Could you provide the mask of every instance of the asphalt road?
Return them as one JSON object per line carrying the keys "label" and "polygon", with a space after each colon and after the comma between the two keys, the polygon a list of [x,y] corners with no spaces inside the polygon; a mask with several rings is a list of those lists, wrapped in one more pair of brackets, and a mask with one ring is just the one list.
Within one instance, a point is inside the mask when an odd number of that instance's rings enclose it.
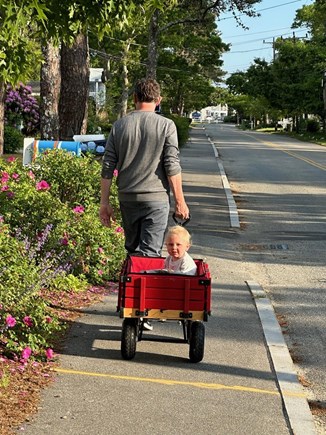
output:
{"label": "asphalt road", "polygon": [[[193,217],[188,227],[193,237],[193,245],[190,252],[194,258],[206,258],[212,275],[212,315],[206,324],[205,356],[202,362],[194,365],[188,361],[189,345],[151,341],[151,338],[181,337],[181,329],[177,322],[155,323],[153,331],[145,333],[148,339],[137,343],[137,353],[132,361],[122,360],[120,352],[121,320],[116,313],[117,294],[108,296],[105,301],[86,310],[84,315],[76,321],[60,358],[60,365],[56,382],[44,391],[41,406],[35,418],[17,430],[33,435],[90,434],[180,434],[185,432],[222,435],[249,434],[292,434],[291,429],[267,349],[261,323],[253,300],[246,284],[248,280],[256,280],[271,294],[277,309],[286,315],[287,335],[297,341],[296,348],[304,358],[306,342],[310,346],[316,331],[323,333],[322,318],[312,316],[311,311],[323,317],[322,294],[325,287],[322,256],[325,251],[325,229],[322,224],[325,214],[325,201],[321,198],[300,213],[303,235],[298,237],[299,225],[294,230],[288,221],[295,221],[298,208],[299,190],[312,187],[298,181],[309,154],[305,151],[305,162],[276,149],[284,145],[268,145],[256,139],[262,137],[238,131],[231,127],[210,124],[205,130],[216,143],[233,188],[240,211],[241,229],[230,228],[229,210],[212,146],[201,127],[193,130],[191,140],[182,150],[182,164],[184,172],[184,190]],[[323,394],[324,376],[314,352],[308,353],[313,363],[298,366],[310,381],[314,375],[319,389],[310,388],[309,393],[321,398]],[[321,168],[305,168],[305,174],[318,169],[319,175],[315,193],[325,195],[325,172]],[[294,186],[291,177],[285,181],[292,164],[289,159],[302,166],[293,170],[298,182]],[[273,168],[280,166],[284,176],[272,178]],[[321,420],[316,421],[317,432],[323,434],[325,427]],[[288,244],[288,250],[278,250],[278,244]],[[291,196],[296,211],[291,211],[289,203]],[[285,188],[284,194],[279,195],[278,188]],[[312,285],[308,277],[319,280]],[[319,248],[316,256],[315,243]],[[326,152],[323,156],[325,166]],[[287,160],[285,169],[283,159]]]}
{"label": "asphalt road", "polygon": [[240,252],[248,274],[262,285],[270,294],[284,330],[285,337],[298,371],[308,388],[310,399],[324,408],[322,422],[326,423],[326,249],[326,148],[277,135],[270,135],[254,132],[245,132],[223,124],[211,124],[206,126],[206,130],[219,152],[236,200],[243,230],[235,249]]}

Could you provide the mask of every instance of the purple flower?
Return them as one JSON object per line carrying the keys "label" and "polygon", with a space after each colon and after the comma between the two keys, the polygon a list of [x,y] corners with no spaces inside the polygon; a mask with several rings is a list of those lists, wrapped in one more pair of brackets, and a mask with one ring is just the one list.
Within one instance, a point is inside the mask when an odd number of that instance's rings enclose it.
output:
{"label": "purple flower", "polygon": [[10,199],[12,199],[15,195],[15,193],[11,191],[8,191],[7,193],[7,197]]}

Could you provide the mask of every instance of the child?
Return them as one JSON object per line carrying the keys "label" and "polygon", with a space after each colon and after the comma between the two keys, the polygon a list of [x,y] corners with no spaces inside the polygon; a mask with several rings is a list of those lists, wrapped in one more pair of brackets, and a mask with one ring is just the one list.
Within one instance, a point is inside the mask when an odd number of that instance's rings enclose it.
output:
{"label": "child", "polygon": [[191,237],[188,231],[183,227],[179,225],[170,227],[165,238],[165,243],[169,255],[166,257],[163,268],[170,273],[176,273],[190,275],[195,275],[197,271],[197,267],[195,262],[187,252],[191,245]]}

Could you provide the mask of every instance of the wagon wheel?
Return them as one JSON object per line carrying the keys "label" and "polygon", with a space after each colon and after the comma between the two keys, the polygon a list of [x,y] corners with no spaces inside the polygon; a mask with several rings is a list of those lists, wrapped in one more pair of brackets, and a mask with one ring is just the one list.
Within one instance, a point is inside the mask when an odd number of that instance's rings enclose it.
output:
{"label": "wagon wheel", "polygon": [[125,318],[123,322],[122,328],[121,345],[121,352],[123,359],[130,360],[134,358],[136,352],[137,332],[137,324],[135,319],[129,318]]}
{"label": "wagon wheel", "polygon": [[197,321],[191,323],[190,340],[189,355],[190,361],[195,363],[199,362],[203,359],[204,353],[205,332],[205,328],[204,323]]}

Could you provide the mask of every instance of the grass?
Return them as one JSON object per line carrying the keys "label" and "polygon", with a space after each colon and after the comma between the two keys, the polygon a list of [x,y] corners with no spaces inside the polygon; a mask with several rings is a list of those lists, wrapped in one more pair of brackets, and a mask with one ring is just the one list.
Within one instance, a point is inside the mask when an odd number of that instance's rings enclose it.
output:
{"label": "grass", "polygon": [[276,134],[294,138],[301,141],[314,143],[319,145],[326,146],[326,133],[319,132],[317,133],[311,133],[305,132],[299,133],[293,132],[289,132],[281,130],[275,131],[275,129],[273,128],[263,128],[262,129],[258,129],[255,131],[270,133],[272,134]]}

